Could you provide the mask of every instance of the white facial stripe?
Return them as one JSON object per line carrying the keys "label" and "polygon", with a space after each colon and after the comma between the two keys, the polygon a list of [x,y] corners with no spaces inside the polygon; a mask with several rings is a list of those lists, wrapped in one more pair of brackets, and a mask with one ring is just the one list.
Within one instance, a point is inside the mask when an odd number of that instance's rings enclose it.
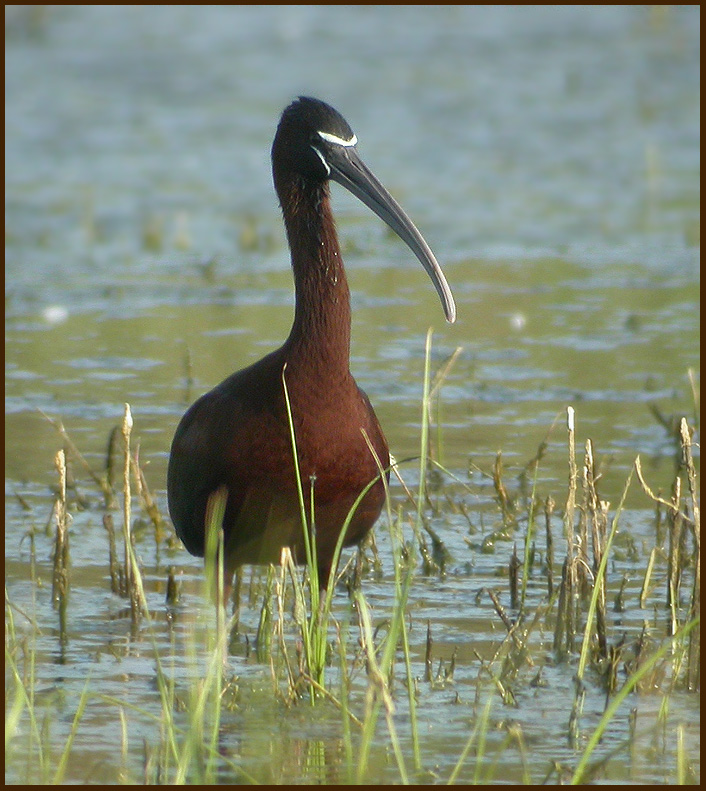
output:
{"label": "white facial stripe", "polygon": [[330,143],[346,147],[353,147],[358,143],[356,135],[354,135],[348,140],[343,139],[332,134],[325,132],[318,131],[317,134],[324,140]]}
{"label": "white facial stripe", "polygon": [[330,175],[331,170],[325,159],[323,155],[316,147],[312,145],[311,147],[319,157],[328,175]]}

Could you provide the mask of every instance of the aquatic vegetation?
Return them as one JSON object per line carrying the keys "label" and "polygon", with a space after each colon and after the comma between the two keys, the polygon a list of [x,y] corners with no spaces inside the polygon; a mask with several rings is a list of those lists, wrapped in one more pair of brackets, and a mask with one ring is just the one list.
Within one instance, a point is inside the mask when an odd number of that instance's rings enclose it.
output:
{"label": "aquatic vegetation", "polygon": [[[393,471],[403,480],[416,470],[417,482],[388,493],[386,513],[376,529],[378,546],[366,544],[345,561],[324,591],[316,578],[315,539],[308,566],[296,567],[286,550],[278,567],[240,569],[231,601],[224,607],[220,531],[224,502],[218,492],[209,505],[211,529],[204,573],[184,582],[185,574],[133,446],[131,410],[127,407],[102,473],[90,469],[63,427],[54,421],[66,448],[57,455],[59,483],[52,511],[53,558],[51,596],[59,628],[50,627],[38,600],[47,595],[37,570],[36,533],[29,532],[31,610],[6,598],[6,776],[14,782],[61,782],[66,779],[161,783],[270,782],[584,782],[626,773],[641,777],[643,753],[661,758],[660,777],[670,782],[698,781],[698,741],[678,709],[699,686],[700,520],[697,471],[692,452],[692,432],[686,418],[678,421],[678,461],[670,499],[654,493],[638,456],[615,507],[600,497],[600,462],[589,439],[581,459],[576,447],[580,416],[569,406],[566,424],[567,490],[545,495],[539,477],[547,440],[513,480],[499,457],[485,479],[482,506],[469,508],[469,498],[482,499],[477,487],[450,474],[440,463],[442,434],[433,430],[433,400],[439,398],[445,376],[432,380],[428,335],[418,458],[399,461]],[[60,680],[48,694],[37,673],[50,645],[68,673],[76,664],[72,604],[81,593],[81,568],[71,566],[73,493],[67,485],[67,463],[81,466],[100,498],[100,506],[88,505],[106,525],[105,589],[111,600],[125,603],[112,629],[124,637],[109,643],[121,663],[145,654],[154,665],[151,685],[137,675],[121,695],[102,689],[101,664],[91,665],[76,695],[64,693]],[[624,509],[628,491],[637,487],[655,508],[652,539],[638,547],[629,528],[635,513]],[[84,762],[95,721],[116,735],[112,759],[100,769]],[[439,743],[433,728],[441,710],[459,722],[457,741]],[[460,550],[447,527],[466,521],[469,529]],[[116,503],[121,517],[122,553],[115,548]],[[122,460],[119,492],[110,483],[116,458]],[[496,576],[473,568],[480,560],[492,562]],[[444,603],[425,609],[424,598],[437,595]],[[97,602],[98,617],[109,617],[110,607]],[[546,710],[550,723],[531,715]],[[302,519],[311,511],[302,496]]]}

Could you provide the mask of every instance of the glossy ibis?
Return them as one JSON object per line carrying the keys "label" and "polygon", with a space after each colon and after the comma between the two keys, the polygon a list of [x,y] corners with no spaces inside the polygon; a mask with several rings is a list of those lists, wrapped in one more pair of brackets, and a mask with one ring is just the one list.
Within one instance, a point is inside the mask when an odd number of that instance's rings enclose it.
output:
{"label": "glossy ibis", "polygon": [[[302,482],[308,504],[312,485],[319,580],[326,585],[337,539],[350,509],[365,486],[378,476],[378,466],[361,432],[363,428],[383,465],[389,464],[388,446],[370,402],[349,371],[351,313],[349,291],[329,199],[329,180],[335,180],[359,198],[395,231],[420,260],[439,292],[448,322],[455,320],[455,306],[448,284],[432,252],[410,219],[357,155],[357,139],[347,121],[331,106],[315,98],[299,97],[283,111],[272,146],[273,181],[283,213],[295,282],[295,314],[290,334],[282,346],[254,364],[230,376],[192,405],[179,423],[172,444],[168,470],[168,509],[179,536],[191,554],[204,555],[206,505],[210,494],[225,485],[228,496],[223,524],[226,596],[236,567],[244,563],[278,563],[283,546],[289,546],[297,562],[305,561],[304,542],[289,423],[282,379],[284,366]],[[360,542],[378,518],[384,502],[384,485],[379,478],[358,505],[345,537],[345,547]]]}

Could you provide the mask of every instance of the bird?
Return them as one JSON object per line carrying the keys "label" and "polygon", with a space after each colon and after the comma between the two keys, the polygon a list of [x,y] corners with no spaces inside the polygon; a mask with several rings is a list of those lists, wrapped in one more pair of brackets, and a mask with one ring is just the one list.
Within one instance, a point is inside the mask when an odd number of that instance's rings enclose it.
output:
{"label": "bird", "polygon": [[[326,588],[338,539],[351,509],[367,486],[349,522],[342,546],[358,545],[378,520],[386,496],[379,463],[389,481],[390,454],[387,441],[367,395],[358,387],[350,371],[351,306],[350,295],[330,201],[330,181],[336,181],[364,203],[402,239],[426,269],[440,297],[448,323],[455,322],[456,310],[452,292],[432,251],[412,221],[358,155],[356,134],[340,113],[321,99],[301,95],[282,111],[271,150],[273,182],[283,215],[295,286],[295,308],[290,334],[281,346],[253,364],[234,373],[193,403],[179,422],[172,441],[167,474],[168,509],[177,534],[191,555],[205,556],[206,514],[210,495],[221,489],[228,493],[222,522],[224,598],[228,597],[236,569],[243,564],[280,563],[282,547],[289,547],[296,563],[306,563],[304,530],[315,532],[319,585]],[[301,499],[312,519],[303,525]]]}

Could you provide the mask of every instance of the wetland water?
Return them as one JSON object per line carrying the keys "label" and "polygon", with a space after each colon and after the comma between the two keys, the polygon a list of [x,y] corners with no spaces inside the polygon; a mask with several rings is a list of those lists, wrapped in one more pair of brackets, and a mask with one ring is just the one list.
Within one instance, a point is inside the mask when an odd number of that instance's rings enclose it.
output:
{"label": "wetland water", "polygon": [[[537,498],[555,497],[555,579],[565,552],[561,521],[567,478],[565,407],[576,408],[578,452],[590,436],[602,470],[600,495],[615,507],[636,454],[653,489],[669,493],[674,475],[675,440],[653,412],[695,420],[689,368],[699,377],[699,8],[319,7],[7,7],[6,11],[6,589],[9,600],[35,622],[14,611],[15,629],[36,639],[36,692],[48,719],[53,751],[62,751],[84,683],[124,703],[129,747],[121,758],[121,724],[116,707],[90,697],[76,736],[65,779],[78,782],[140,779],[160,708],[155,686],[154,646],[146,630],[132,636],[123,601],[111,595],[101,496],[77,465],[73,469],[86,503],[71,512],[71,594],[63,647],[51,598],[53,458],[62,441],[40,412],[61,421],[91,466],[102,470],[109,434],[130,402],[147,482],[164,514],[166,461],[174,428],[190,400],[278,345],[290,329],[293,296],[288,254],[270,175],[269,150],[280,110],[298,93],[320,96],[338,108],[356,130],[361,156],[414,219],[443,266],[459,306],[457,324],[447,327],[432,286],[412,255],[366,208],[334,184],[333,200],[353,301],[352,372],[371,400],[398,460],[418,454],[425,334],[434,326],[433,370],[459,346],[463,348],[441,391],[432,442],[443,465],[470,490],[442,475],[429,518],[450,554],[445,574],[416,572],[408,602],[425,780],[446,780],[457,760],[489,691],[477,654],[489,662],[506,633],[483,589],[496,588],[508,608],[506,567],[527,523],[487,540],[503,524],[488,476],[501,449],[507,486],[516,494],[518,474],[547,440],[537,479]],[[285,706],[273,696],[269,667],[251,651],[262,599],[246,598],[229,670],[238,678],[238,701],[223,717],[223,752],[262,782],[339,780],[340,714]],[[554,659],[550,626],[532,634],[533,662],[514,682],[515,706],[494,705],[488,737],[489,762],[513,722],[524,734],[533,782],[544,779],[554,760],[571,769],[579,754],[566,740],[576,662]],[[662,693],[633,695],[602,744],[601,757],[616,750],[599,782],[675,782],[675,727],[682,726],[691,769],[699,776],[699,696],[675,690],[670,696],[668,720],[657,727]],[[194,672],[183,647],[210,617],[200,586],[202,562],[144,530],[136,537],[158,649],[173,662],[178,685]],[[665,561],[660,554],[647,610],[638,598],[654,534],[654,505],[633,481],[607,584],[612,598],[626,576],[625,609],[611,622],[610,640],[635,639],[648,619],[656,646],[665,635]],[[376,623],[388,617],[393,581],[387,529],[376,530],[383,572],[366,576],[362,586]],[[427,620],[432,624],[435,662],[456,656],[453,682],[423,683]],[[7,752],[7,782],[24,782],[27,722],[21,722]],[[584,739],[604,709],[605,694],[590,682],[581,724]],[[370,782],[399,781],[394,762],[383,748],[372,755]],[[181,603],[168,613],[163,601],[167,570],[173,566],[184,583]],[[507,752],[498,781],[522,780],[519,751]],[[531,608],[547,594],[539,560],[527,590]],[[404,750],[410,747],[401,681],[396,719]],[[636,732],[629,750],[616,749],[627,735],[630,708],[636,708]],[[358,671],[352,705],[363,706],[366,673]],[[334,610],[345,620],[349,599],[341,589]],[[245,585],[261,593],[261,574],[247,572]],[[414,489],[417,466],[411,463],[402,472]],[[528,683],[541,665],[546,688]],[[38,582],[31,581],[32,532]],[[461,781],[475,778],[471,758]]]}

